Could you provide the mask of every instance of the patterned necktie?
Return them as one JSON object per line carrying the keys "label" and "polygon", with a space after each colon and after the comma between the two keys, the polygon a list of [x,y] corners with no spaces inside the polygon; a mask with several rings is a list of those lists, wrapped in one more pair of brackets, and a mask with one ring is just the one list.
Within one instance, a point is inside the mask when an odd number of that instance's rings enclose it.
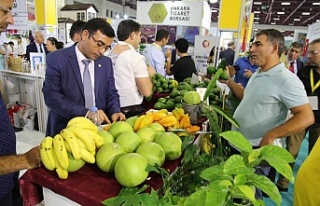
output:
{"label": "patterned necktie", "polygon": [[289,70],[293,73],[294,73],[294,61],[290,62]]}
{"label": "patterned necktie", "polygon": [[42,44],[39,44],[40,52],[41,53],[43,53],[42,46]]}
{"label": "patterned necktie", "polygon": [[90,73],[88,65],[89,65],[90,61],[89,59],[83,59],[82,61],[85,66],[83,74],[83,84],[84,88],[85,102],[85,107],[89,109],[93,107],[94,106],[93,99],[93,91],[91,81]]}

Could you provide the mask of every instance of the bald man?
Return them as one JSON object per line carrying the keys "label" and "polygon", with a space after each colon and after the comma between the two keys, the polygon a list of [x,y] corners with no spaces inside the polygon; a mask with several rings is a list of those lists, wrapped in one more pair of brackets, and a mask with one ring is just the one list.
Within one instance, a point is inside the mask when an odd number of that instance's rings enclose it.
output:
{"label": "bald man", "polygon": [[46,49],[46,44],[44,44],[44,36],[42,32],[40,31],[36,31],[35,34],[35,42],[27,46],[26,53],[26,57],[29,62],[30,60],[30,52],[34,52],[43,53],[47,54],[48,52],[47,47]]}

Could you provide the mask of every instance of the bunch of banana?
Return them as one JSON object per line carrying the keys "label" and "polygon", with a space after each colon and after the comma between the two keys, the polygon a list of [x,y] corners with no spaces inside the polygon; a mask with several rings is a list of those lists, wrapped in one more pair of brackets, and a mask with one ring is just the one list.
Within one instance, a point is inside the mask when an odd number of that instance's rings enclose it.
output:
{"label": "bunch of banana", "polygon": [[67,152],[71,153],[75,160],[81,159],[86,162],[90,163],[94,163],[95,159],[96,149],[98,149],[104,144],[104,140],[98,133],[98,127],[95,125],[88,119],[84,117],[75,117],[68,122],[67,127],[61,130],[60,134],[55,135],[54,138],[48,136],[41,141],[40,147],[40,151],[41,159],[44,165],[47,169],[51,171],[55,169],[60,179],[66,179],[68,176],[68,172],[69,160]]}
{"label": "bunch of banana", "polygon": [[198,138],[202,138],[200,140],[200,147],[202,150],[203,151],[208,154],[211,154],[212,149],[216,148],[215,147],[215,146],[216,145],[212,144],[211,139],[211,134],[209,133],[205,133],[207,134],[204,134]]}
{"label": "bunch of banana", "polygon": [[184,109],[182,108],[175,108],[172,112],[175,117],[179,122],[181,118],[184,114],[185,115]]}

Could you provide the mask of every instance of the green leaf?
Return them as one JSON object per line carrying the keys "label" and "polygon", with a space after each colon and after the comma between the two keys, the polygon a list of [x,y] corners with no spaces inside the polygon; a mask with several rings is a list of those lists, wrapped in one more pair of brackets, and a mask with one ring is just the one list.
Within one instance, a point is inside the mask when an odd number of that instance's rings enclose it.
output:
{"label": "green leaf", "polygon": [[225,118],[232,124],[236,127],[239,128],[240,126],[238,122],[231,116],[233,115],[230,115],[227,111],[223,110],[220,108],[214,105],[210,105],[214,111],[221,115]]}
{"label": "green leaf", "polygon": [[150,206],[159,205],[159,198],[157,194],[153,189],[152,187],[150,195],[149,193],[148,195],[148,193],[142,194],[140,196],[140,201],[142,205],[146,206]]}
{"label": "green leaf", "polygon": [[186,200],[184,206],[196,206],[194,205],[201,206],[205,206],[206,195],[206,191],[202,190],[198,190],[200,191],[197,191],[189,196]]}
{"label": "green leaf", "polygon": [[190,135],[183,138],[182,145],[182,150],[185,150],[189,145],[193,143],[193,141],[195,138],[195,136],[190,134]]}
{"label": "green leaf", "polygon": [[190,162],[195,158],[197,158],[200,152],[200,150],[198,146],[196,145],[190,145],[190,147],[187,147],[189,148],[185,150],[184,157],[182,161],[182,163],[185,163]]}
{"label": "green leaf", "polygon": [[202,171],[200,175],[200,177],[208,181],[210,181],[215,180],[217,176],[223,174],[223,166],[221,163],[220,165],[216,165],[208,168]]}
{"label": "green leaf", "polygon": [[255,174],[253,174],[247,178],[252,181],[253,186],[254,186],[261,190],[269,196],[276,204],[280,206],[281,204],[281,196],[275,184],[268,178],[264,176]]}
{"label": "green leaf", "polygon": [[132,187],[134,188],[123,187],[120,191],[118,195],[120,196],[123,195],[135,195],[145,191],[149,186],[150,185],[144,185],[140,188]]}
{"label": "green leaf", "polygon": [[295,181],[294,180],[293,172],[291,167],[290,166],[285,160],[281,159],[281,157],[273,156],[269,156],[265,157],[261,157],[264,159],[274,168],[281,174],[285,177],[291,182]]}
{"label": "green leaf", "polygon": [[247,198],[248,199],[252,202],[255,202],[256,201],[255,196],[255,188],[251,188],[250,186],[246,185],[238,185],[237,187]]}
{"label": "green leaf", "polygon": [[242,174],[239,174],[235,176],[234,180],[234,184],[237,185],[241,185],[245,184],[246,180],[247,180],[247,176]]}
{"label": "green leaf", "polygon": [[242,151],[250,153],[252,152],[252,147],[250,143],[240,132],[234,131],[227,131],[219,134],[221,136],[225,139],[231,144]]}
{"label": "green leaf", "polygon": [[248,175],[253,174],[255,170],[246,166],[242,156],[238,155],[233,155],[227,159],[224,165],[224,170],[222,171],[226,174],[233,175],[239,174]]}
{"label": "green leaf", "polygon": [[261,149],[260,154],[262,156],[274,157],[278,157],[282,159],[288,163],[294,162],[294,159],[292,155],[285,149],[275,145],[267,145],[260,148]]}

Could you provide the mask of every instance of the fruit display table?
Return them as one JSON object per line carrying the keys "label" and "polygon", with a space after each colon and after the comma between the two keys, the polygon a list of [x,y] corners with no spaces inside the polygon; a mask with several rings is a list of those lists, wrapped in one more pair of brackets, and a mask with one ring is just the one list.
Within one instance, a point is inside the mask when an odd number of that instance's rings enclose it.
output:
{"label": "fruit display table", "polygon": [[[42,187],[48,188],[49,189],[56,193],[82,205],[99,206],[104,205],[100,202],[108,198],[117,196],[122,187],[116,180],[113,173],[109,174],[103,172],[98,168],[96,164],[87,164],[78,171],[73,173],[69,173],[69,177],[65,180],[59,179],[56,173],[48,170],[43,167],[27,171],[19,180],[20,188],[24,205],[27,206],[32,206],[41,202],[43,198]],[[144,182],[152,187],[152,188],[157,189],[162,185],[162,180],[160,175],[155,173],[150,173],[148,179]],[[163,167],[167,169],[172,173],[179,164],[182,158],[172,161],[166,161]]]}
{"label": "fruit display table", "polygon": [[166,97],[170,95],[170,93],[155,93],[151,96],[153,97],[148,101],[144,98],[143,103],[142,101],[142,106],[146,109],[148,109],[146,110],[152,109],[154,108],[154,104],[156,103],[158,99],[162,97]]}

